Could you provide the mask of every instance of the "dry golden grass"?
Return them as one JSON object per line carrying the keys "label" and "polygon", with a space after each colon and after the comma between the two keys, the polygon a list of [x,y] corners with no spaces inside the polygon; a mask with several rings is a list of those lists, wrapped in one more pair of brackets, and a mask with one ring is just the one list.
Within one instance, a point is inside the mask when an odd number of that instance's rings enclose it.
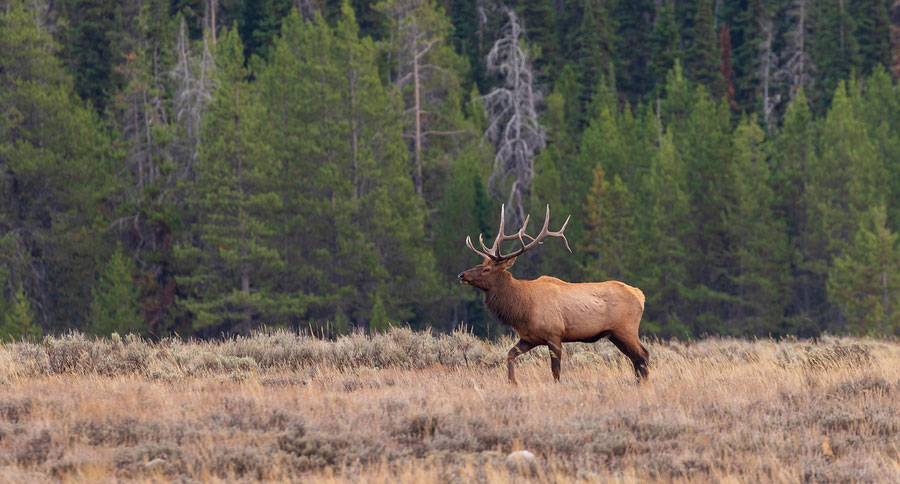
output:
{"label": "dry golden grass", "polygon": [[[0,345],[0,482],[233,482],[237,481],[414,483],[465,482],[900,482],[900,344],[883,341],[829,338],[818,342],[714,339],[691,343],[646,343],[653,360],[650,383],[636,385],[630,363],[609,343],[566,345],[561,384],[553,383],[545,349],[519,358],[519,388],[506,384],[504,355],[512,341],[487,344],[463,333],[438,338],[401,329],[373,338],[356,335],[330,343],[283,332],[212,343],[167,341],[152,345],[136,339],[95,341],[78,335],[45,339],[44,343]],[[535,453],[533,462],[510,463],[506,455],[521,448]]]}

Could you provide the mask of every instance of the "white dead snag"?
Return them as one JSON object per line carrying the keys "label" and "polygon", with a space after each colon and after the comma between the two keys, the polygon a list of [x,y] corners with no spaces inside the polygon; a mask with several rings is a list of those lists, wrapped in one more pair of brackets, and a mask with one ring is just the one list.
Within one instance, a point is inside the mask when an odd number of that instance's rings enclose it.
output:
{"label": "white dead snag", "polygon": [[776,107],[781,99],[781,94],[771,94],[772,75],[772,71],[777,61],[777,57],[773,50],[774,32],[773,23],[770,15],[767,10],[764,16],[759,20],[759,24],[762,40],[759,45],[759,54],[760,58],[759,67],[759,76],[762,82],[763,92],[763,102],[764,122],[767,127],[770,127],[770,121]]}
{"label": "white dead snag", "polygon": [[529,58],[529,52],[521,46],[525,30],[512,9],[503,8],[508,17],[500,37],[493,45],[486,58],[488,72],[496,72],[503,78],[502,85],[482,97],[489,122],[485,135],[496,147],[493,171],[489,181],[489,186],[496,196],[502,198],[504,190],[509,189],[506,204],[514,208],[517,223],[521,224],[525,219],[524,199],[530,190],[534,173],[534,157],[545,146],[546,138],[545,130],[538,122],[537,106],[542,98],[534,85],[534,75]]}
{"label": "white dead snag", "polygon": [[785,79],[790,86],[789,101],[793,99],[800,87],[807,88],[812,86],[814,79],[812,75],[815,69],[811,56],[807,35],[811,29],[809,0],[794,0],[787,13],[793,27],[786,35],[786,46],[783,51],[783,62],[779,69],[774,73],[773,78],[780,81]]}
{"label": "white dead snag", "polygon": [[214,89],[213,80],[214,60],[210,50],[208,39],[205,35],[203,42],[203,52],[198,54],[193,53],[190,48],[184,21],[182,21],[176,41],[177,61],[171,73],[172,78],[175,82],[174,105],[175,121],[181,125],[184,156],[179,157],[187,161],[182,169],[177,170],[172,174],[183,179],[193,178],[194,166],[199,157],[200,130],[206,105],[211,98]]}

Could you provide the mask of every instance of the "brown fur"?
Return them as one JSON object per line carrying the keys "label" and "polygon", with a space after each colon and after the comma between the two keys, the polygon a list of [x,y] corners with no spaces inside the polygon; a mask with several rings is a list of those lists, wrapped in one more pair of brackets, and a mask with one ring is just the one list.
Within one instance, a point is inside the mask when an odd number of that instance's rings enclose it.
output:
{"label": "brown fur", "polygon": [[514,264],[515,258],[496,262],[488,257],[477,266],[458,275],[460,282],[484,290],[484,304],[504,323],[511,327],[521,339],[508,355],[508,374],[510,382],[516,383],[513,359],[537,346],[546,345],[550,349],[553,374],[558,381],[563,342],[594,342],[606,336],[632,361],[638,380],[648,377],[647,365],[648,353],[639,341],[638,328],[644,308],[645,297],[641,290],[617,281],[594,283],[569,283],[553,277],[543,276],[535,280],[517,280],[506,270]]}

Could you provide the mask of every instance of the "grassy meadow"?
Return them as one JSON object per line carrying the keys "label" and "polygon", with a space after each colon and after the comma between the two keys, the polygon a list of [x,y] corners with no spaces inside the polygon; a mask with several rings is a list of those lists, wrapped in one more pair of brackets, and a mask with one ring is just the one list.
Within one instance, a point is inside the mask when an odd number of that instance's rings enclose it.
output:
{"label": "grassy meadow", "polygon": [[[98,340],[78,334],[45,338],[40,344],[20,343],[0,345],[0,482],[370,482],[374,483],[489,482],[900,482],[900,346],[895,342],[846,338],[824,338],[820,341],[708,339],[692,342],[644,342],[651,354],[651,381],[636,385],[630,362],[608,342],[565,345],[561,384],[553,383],[546,348],[518,358],[519,387],[506,383],[505,354],[514,341],[485,342],[463,332],[439,336],[397,328],[373,338],[359,334],[328,341],[288,332],[275,332],[216,342],[168,340],[153,344],[133,337]],[[508,454],[527,449],[535,458],[514,460]]]}

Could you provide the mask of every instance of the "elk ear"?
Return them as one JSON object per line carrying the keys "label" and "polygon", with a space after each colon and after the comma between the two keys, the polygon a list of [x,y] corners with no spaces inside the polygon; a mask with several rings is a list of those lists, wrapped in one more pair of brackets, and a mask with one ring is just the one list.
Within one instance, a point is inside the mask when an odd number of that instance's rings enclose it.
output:
{"label": "elk ear", "polygon": [[513,266],[517,258],[518,257],[514,257],[512,258],[507,260],[503,262],[503,267],[504,269],[508,269]]}

